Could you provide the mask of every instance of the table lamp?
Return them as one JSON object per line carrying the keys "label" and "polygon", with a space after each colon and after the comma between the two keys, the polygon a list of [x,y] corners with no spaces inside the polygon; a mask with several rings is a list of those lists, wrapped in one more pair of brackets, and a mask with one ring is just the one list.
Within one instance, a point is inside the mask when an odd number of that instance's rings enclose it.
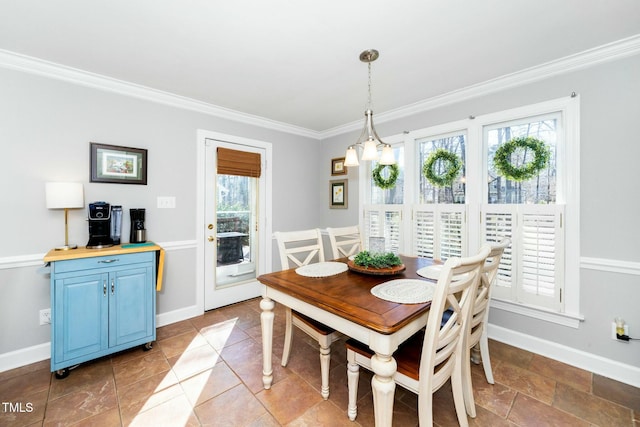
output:
{"label": "table lamp", "polygon": [[64,246],[54,248],[57,250],[63,250],[76,249],[78,245],[69,245],[68,238],[68,209],[83,208],[84,206],[83,187],[82,183],[60,182],[50,182],[46,184],[46,204],[48,209],[64,209],[65,217],[65,242]]}

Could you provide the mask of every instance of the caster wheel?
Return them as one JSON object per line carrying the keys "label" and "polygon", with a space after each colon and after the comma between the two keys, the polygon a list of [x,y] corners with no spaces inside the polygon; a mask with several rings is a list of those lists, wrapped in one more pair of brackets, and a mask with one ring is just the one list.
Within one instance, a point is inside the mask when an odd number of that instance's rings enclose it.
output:
{"label": "caster wheel", "polygon": [[142,350],[144,351],[148,351],[152,349],[153,347],[152,348],[152,343],[150,342],[143,345]]}
{"label": "caster wheel", "polygon": [[70,373],[68,368],[64,368],[66,369],[57,370],[55,373],[55,378],[60,380],[65,378],[68,377],[69,373]]}

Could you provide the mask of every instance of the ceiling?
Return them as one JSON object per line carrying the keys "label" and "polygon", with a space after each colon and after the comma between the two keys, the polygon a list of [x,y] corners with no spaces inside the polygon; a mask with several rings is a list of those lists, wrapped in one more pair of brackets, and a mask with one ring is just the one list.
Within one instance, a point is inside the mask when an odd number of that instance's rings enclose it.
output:
{"label": "ceiling", "polygon": [[381,56],[372,65],[373,110],[376,114],[386,112],[620,40],[640,34],[640,0],[403,0],[295,0],[188,0],[184,1],[132,0],[59,0],[0,0],[0,49],[159,90],[231,110],[318,132],[361,120],[367,101],[367,66],[358,59],[364,49],[377,49]]}

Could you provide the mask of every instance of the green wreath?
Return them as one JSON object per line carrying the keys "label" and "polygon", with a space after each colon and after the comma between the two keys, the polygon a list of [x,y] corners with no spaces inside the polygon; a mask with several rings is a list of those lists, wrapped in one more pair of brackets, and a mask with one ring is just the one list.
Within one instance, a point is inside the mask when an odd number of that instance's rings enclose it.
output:
{"label": "green wreath", "polygon": [[[548,147],[543,141],[530,137],[519,137],[510,140],[499,147],[494,155],[493,162],[497,172],[508,179],[514,181],[519,182],[528,180],[538,175],[548,164],[550,157],[550,152]],[[518,149],[531,149],[534,154],[533,160],[518,167],[514,166],[511,162],[511,155]]]}
{"label": "green wreath", "polygon": [[[397,179],[399,175],[399,169],[396,164],[386,165],[378,164],[372,172],[372,176],[375,183],[379,188],[384,189],[389,189],[394,187],[396,183]],[[389,166],[390,170],[389,175],[386,179],[382,177],[381,172]]]}
{"label": "green wreath", "polygon": [[[423,164],[422,172],[424,177],[433,185],[437,187],[442,187],[451,186],[458,175],[462,167],[462,162],[458,155],[443,148],[439,148],[431,153]],[[438,175],[434,170],[434,168],[439,161],[446,164],[444,172]]]}

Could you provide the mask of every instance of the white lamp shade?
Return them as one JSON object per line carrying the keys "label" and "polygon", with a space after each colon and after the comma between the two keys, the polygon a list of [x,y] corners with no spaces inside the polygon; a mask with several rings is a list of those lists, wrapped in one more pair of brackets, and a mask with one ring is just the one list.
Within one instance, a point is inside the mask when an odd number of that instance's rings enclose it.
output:
{"label": "white lamp shade", "polygon": [[344,166],[351,167],[355,166],[359,166],[359,163],[356,149],[352,146],[350,146],[347,150],[346,152]]}
{"label": "white lamp shade", "polygon": [[80,208],[84,207],[83,187],[82,183],[60,182],[50,182],[46,184],[46,205],[48,209]]}
{"label": "white lamp shade", "polygon": [[372,139],[368,139],[364,144],[363,154],[362,155],[362,161],[377,160],[378,157],[377,146],[377,145],[376,141]]}
{"label": "white lamp shade", "polygon": [[395,164],[395,159],[392,147],[389,145],[385,145],[382,150],[382,152],[380,160],[380,164],[385,165],[390,165]]}

